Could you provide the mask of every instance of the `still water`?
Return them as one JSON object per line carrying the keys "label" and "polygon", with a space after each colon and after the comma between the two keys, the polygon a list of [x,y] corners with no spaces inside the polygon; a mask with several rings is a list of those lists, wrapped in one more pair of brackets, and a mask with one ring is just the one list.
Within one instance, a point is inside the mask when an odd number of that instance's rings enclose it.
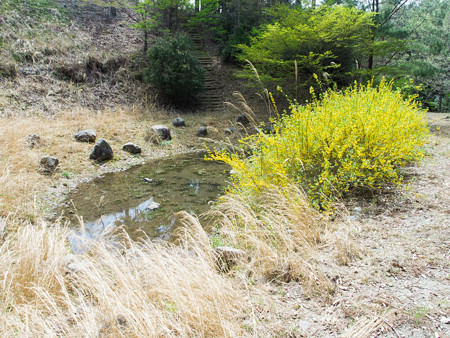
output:
{"label": "still water", "polygon": [[204,160],[204,154],[196,153],[151,161],[145,165],[137,166],[125,171],[116,173],[110,173],[83,184],[69,194],[63,207],[60,212],[76,226],[80,223],[77,216],[83,218],[84,230],[78,234],[91,239],[98,239],[107,231],[121,226],[126,229],[131,238],[137,239],[145,235],[152,238],[170,239],[176,227],[174,213],[184,210],[192,214],[198,215],[208,210],[210,201],[214,201],[225,189],[229,175],[230,167],[222,163]]}

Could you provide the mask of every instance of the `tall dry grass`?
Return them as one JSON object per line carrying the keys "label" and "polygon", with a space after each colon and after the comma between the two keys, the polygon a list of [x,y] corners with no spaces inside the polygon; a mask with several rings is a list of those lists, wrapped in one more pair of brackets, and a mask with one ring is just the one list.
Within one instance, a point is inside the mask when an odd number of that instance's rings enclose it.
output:
{"label": "tall dry grass", "polygon": [[[220,240],[223,244],[242,249],[250,255],[251,263],[243,268],[247,275],[257,277],[262,277],[266,280],[301,281],[305,288],[305,292],[314,295],[326,295],[334,291],[334,285],[326,275],[319,262],[326,256],[328,266],[348,263],[357,252],[348,233],[349,229],[340,222],[331,222],[311,207],[304,193],[297,186],[290,186],[283,188],[273,186],[263,191],[258,195],[247,195],[243,193],[232,193],[220,198],[219,202],[210,213],[219,233]],[[325,250],[328,254],[324,255]]]}
{"label": "tall dry grass", "polygon": [[[192,241],[184,241],[177,247],[167,243],[135,242],[124,238],[123,245],[105,241],[87,243],[88,251],[77,255],[72,254],[68,240],[69,230],[56,224],[50,226],[42,222],[39,227],[23,224],[16,232],[9,235],[0,247],[0,332],[2,336],[158,336],[240,336],[241,332],[235,317],[243,305],[241,295],[233,281],[218,274],[212,266],[209,255]],[[188,237],[194,238],[199,237],[191,232]]]}

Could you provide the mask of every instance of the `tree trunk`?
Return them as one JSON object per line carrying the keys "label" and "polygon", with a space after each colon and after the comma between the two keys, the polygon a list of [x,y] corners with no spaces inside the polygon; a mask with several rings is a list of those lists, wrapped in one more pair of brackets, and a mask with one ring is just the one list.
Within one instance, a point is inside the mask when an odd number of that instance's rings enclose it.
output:
{"label": "tree trunk", "polygon": [[[372,12],[376,13],[374,18],[375,24],[377,23],[379,8],[379,0],[372,0]],[[374,56],[373,54],[374,52],[372,48],[369,53],[368,62],[368,69],[371,70],[373,69],[374,60]],[[374,26],[372,29],[372,45],[375,41],[375,37],[376,29]]]}
{"label": "tree trunk", "polygon": [[144,32],[144,53],[146,53],[148,49],[148,30],[146,29],[142,32]]}

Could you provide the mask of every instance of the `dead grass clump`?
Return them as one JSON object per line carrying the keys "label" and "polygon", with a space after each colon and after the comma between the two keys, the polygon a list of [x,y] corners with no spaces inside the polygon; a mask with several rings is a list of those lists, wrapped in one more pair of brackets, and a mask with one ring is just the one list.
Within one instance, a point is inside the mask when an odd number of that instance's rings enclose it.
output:
{"label": "dead grass clump", "polygon": [[1,336],[42,336],[100,336],[238,336],[241,332],[235,321],[236,314],[242,303],[239,293],[230,281],[211,269],[210,263],[196,246],[191,243],[177,247],[164,243],[137,243],[127,240],[127,245],[123,246],[104,241],[86,243],[90,250],[78,255],[72,254],[68,240],[69,230],[57,224],[51,228],[42,223],[40,227],[23,225],[0,246],[0,311]]}
{"label": "dead grass clump", "polygon": [[302,280],[307,291],[315,293],[329,292],[333,290],[333,285],[317,265],[314,257],[319,248],[328,245],[322,241],[328,230],[328,226],[324,218],[310,206],[303,193],[296,186],[290,186],[284,189],[273,187],[264,191],[258,196],[249,197],[244,194],[230,194],[223,197],[213,211],[213,217],[219,229],[221,240],[224,244],[245,250],[252,258],[251,264],[246,268],[248,273],[262,276],[268,279],[280,279],[285,281],[296,280]]}

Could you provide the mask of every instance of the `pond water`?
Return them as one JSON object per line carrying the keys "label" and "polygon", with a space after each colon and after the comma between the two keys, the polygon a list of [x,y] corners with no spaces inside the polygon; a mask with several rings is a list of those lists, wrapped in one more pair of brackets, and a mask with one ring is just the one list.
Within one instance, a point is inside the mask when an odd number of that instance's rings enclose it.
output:
{"label": "pond water", "polygon": [[174,213],[182,210],[198,215],[209,209],[209,202],[215,200],[225,189],[229,175],[230,167],[222,163],[204,160],[204,154],[196,153],[151,161],[145,165],[137,166],[123,172],[111,173],[82,184],[68,195],[66,202],[58,214],[62,214],[74,224],[79,224],[78,216],[82,217],[84,225],[84,233],[79,233],[88,238],[97,239],[108,229],[124,226],[131,238],[137,239],[145,235],[151,238],[158,238],[170,240],[176,227]]}

